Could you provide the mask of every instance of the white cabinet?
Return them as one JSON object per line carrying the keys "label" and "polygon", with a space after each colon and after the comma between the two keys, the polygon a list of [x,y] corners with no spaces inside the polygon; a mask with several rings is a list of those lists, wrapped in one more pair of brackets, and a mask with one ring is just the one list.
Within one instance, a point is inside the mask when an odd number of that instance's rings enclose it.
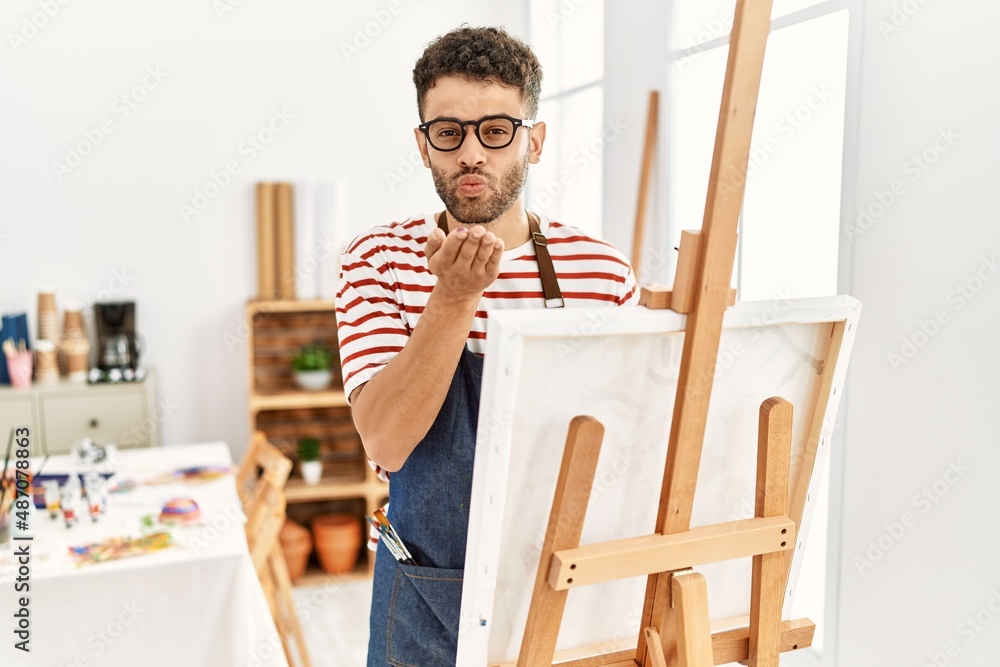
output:
{"label": "white cabinet", "polygon": [[64,382],[55,385],[37,386],[22,390],[0,387],[0,438],[5,442],[12,427],[27,425],[31,427],[33,454],[68,452],[73,442],[89,436],[99,443],[114,442],[120,449],[158,445],[158,419],[155,410],[155,374],[149,369],[143,382],[93,385]]}

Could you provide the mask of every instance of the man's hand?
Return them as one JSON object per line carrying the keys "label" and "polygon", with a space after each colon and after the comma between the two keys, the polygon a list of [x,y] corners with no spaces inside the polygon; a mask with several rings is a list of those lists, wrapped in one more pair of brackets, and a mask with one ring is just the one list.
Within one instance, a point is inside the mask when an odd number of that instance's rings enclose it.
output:
{"label": "man's hand", "polygon": [[478,301],[482,294],[498,277],[504,242],[477,224],[471,230],[460,228],[453,231],[446,236],[440,228],[433,229],[424,248],[431,273],[437,277],[437,291],[444,297],[457,300],[474,299]]}

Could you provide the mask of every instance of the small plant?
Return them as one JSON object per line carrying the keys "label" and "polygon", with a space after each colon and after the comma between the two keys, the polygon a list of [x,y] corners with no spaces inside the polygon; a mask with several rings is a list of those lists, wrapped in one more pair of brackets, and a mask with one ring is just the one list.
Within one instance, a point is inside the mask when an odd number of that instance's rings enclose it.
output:
{"label": "small plant", "polygon": [[298,456],[299,460],[304,462],[313,461],[318,461],[320,457],[320,443],[317,439],[309,437],[303,437],[298,440]]}
{"label": "small plant", "polygon": [[318,343],[303,346],[295,357],[291,360],[291,366],[294,371],[322,371],[329,370],[333,363],[333,354],[327,346]]}

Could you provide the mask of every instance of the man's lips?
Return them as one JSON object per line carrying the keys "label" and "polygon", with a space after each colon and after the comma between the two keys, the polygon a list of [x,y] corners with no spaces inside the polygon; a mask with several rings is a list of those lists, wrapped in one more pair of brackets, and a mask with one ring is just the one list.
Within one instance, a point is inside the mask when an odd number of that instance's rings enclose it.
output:
{"label": "man's lips", "polygon": [[466,175],[459,178],[458,183],[459,190],[464,194],[469,195],[475,195],[482,191],[486,186],[487,182],[482,177]]}

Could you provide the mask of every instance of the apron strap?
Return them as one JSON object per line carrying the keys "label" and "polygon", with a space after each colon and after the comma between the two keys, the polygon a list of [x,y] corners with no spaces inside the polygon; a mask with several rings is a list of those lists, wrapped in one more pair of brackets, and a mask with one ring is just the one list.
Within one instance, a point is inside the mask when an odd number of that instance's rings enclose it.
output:
{"label": "apron strap", "polygon": [[[565,303],[557,279],[552,260],[547,247],[547,239],[541,231],[538,220],[534,214],[529,213],[528,217],[531,239],[534,244],[536,252],[536,258],[543,290],[545,307],[564,307]],[[447,236],[449,232],[447,220],[447,211],[442,211],[438,221],[438,226]]]}

